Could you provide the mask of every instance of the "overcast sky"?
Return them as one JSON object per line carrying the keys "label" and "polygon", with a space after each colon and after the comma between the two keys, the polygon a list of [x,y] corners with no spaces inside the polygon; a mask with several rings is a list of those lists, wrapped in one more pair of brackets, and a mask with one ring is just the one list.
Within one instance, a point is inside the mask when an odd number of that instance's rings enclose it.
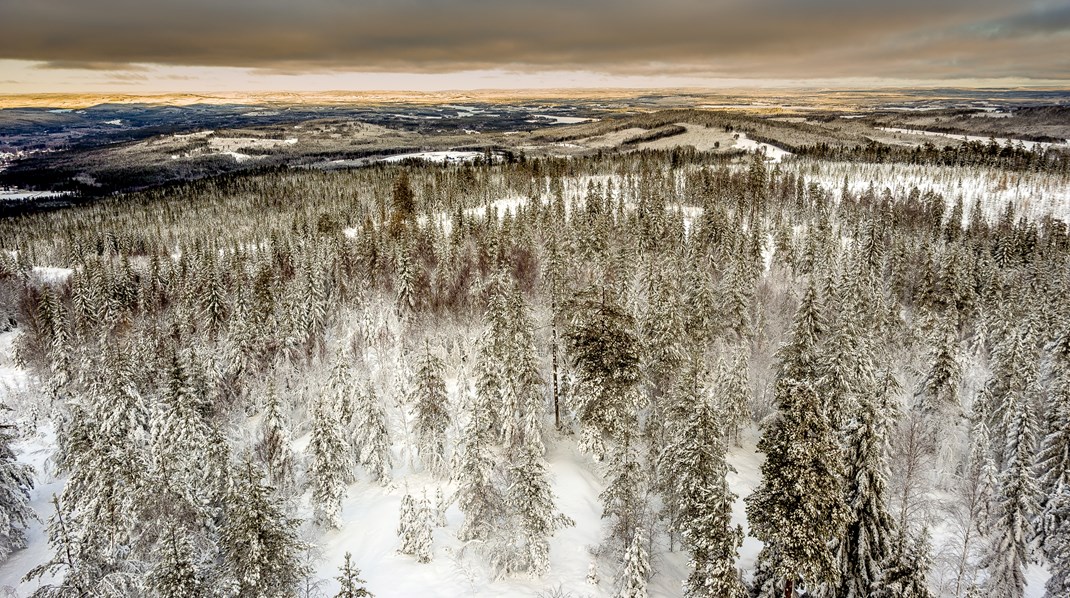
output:
{"label": "overcast sky", "polygon": [[441,89],[531,87],[645,87],[829,82],[916,81],[964,85],[1070,81],[1070,0],[271,0],[0,0],[0,92],[322,90],[345,89]]}

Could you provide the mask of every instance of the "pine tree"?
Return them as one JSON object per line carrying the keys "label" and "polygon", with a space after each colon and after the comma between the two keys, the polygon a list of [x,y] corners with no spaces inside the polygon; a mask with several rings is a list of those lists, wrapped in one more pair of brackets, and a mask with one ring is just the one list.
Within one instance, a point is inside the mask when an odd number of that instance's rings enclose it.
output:
{"label": "pine tree", "polygon": [[871,595],[880,584],[883,564],[891,555],[893,538],[896,534],[895,521],[887,509],[885,472],[886,416],[880,402],[883,397],[871,396],[862,402],[859,413],[859,422],[852,436],[847,463],[847,479],[848,523],[839,545],[840,581],[838,595],[844,598],[863,598]]}
{"label": "pine tree", "polygon": [[356,430],[359,431],[359,440],[355,441],[354,449],[362,466],[366,468],[375,480],[384,485],[390,481],[392,466],[391,462],[389,434],[387,429],[385,415],[382,407],[373,389],[369,386],[358,397],[358,412]]}
{"label": "pine tree", "polygon": [[399,520],[398,534],[400,539],[399,553],[413,555],[421,563],[426,563],[431,561],[432,529],[430,519],[430,508],[425,498],[418,502],[407,492],[402,499]]}
{"label": "pine tree", "polygon": [[444,366],[441,360],[431,352],[429,344],[425,344],[424,350],[418,361],[415,384],[412,393],[411,401],[414,406],[415,415],[414,430],[417,436],[418,452],[426,468],[438,477],[446,473],[446,430],[449,424],[448,399],[443,374]]}
{"label": "pine tree", "polygon": [[958,345],[955,332],[946,326],[938,334],[937,339],[930,353],[931,366],[918,391],[918,407],[923,413],[953,414],[961,407],[958,395],[958,386],[961,375],[960,368],[957,361]]}
{"label": "pine tree", "polygon": [[576,407],[583,430],[583,443],[600,459],[604,454],[607,440],[623,445],[623,440],[637,429],[639,399],[636,386],[639,381],[638,343],[632,331],[635,327],[633,317],[607,295],[604,289],[599,298],[587,297],[579,299],[575,308],[576,316],[566,335],[568,352],[577,366],[579,381],[575,393]]}
{"label": "pine tree", "polygon": [[618,598],[644,598],[648,597],[647,582],[651,572],[642,532],[637,530],[629,544],[625,559],[625,565],[623,574],[624,582],[622,589],[617,595]]}
{"label": "pine tree", "polygon": [[333,598],[373,598],[374,594],[370,593],[364,585],[366,581],[360,578],[360,569],[352,564],[352,557],[351,553],[347,552],[344,558],[344,564],[337,579],[341,585],[339,591]]}
{"label": "pine tree", "polygon": [[984,588],[993,598],[1021,598],[1025,586],[1024,569],[1031,561],[1028,543],[1034,535],[1033,518],[1037,512],[1038,490],[1032,467],[1035,447],[1035,424],[1031,406],[1020,393],[1011,393],[1004,399],[1004,411],[1008,420],[1002,425],[1006,432],[1006,462],[999,476],[996,506],[997,518],[992,527],[989,550],[981,563],[990,574]]}
{"label": "pine tree", "polygon": [[286,517],[273,495],[273,489],[262,482],[261,476],[254,468],[251,462],[246,462],[229,499],[219,539],[219,544],[225,568],[235,585],[236,595],[241,598],[293,596],[305,572],[300,561],[300,554],[305,547],[298,537],[298,521]]}
{"label": "pine tree", "polygon": [[840,536],[846,519],[846,507],[843,492],[843,468],[841,450],[835,431],[826,416],[816,389],[818,354],[817,341],[821,328],[816,309],[816,294],[810,286],[796,315],[789,342],[778,353],[779,367],[774,393],[777,410],[776,419],[768,424],[757,447],[767,456],[761,468],[763,482],[746,500],[748,520],[753,535],[765,543],[763,550],[772,556],[775,574],[785,581],[785,595],[791,594],[797,581],[802,579],[808,588],[836,581],[838,572],[828,540]]}
{"label": "pine tree", "polygon": [[883,565],[880,579],[871,595],[874,598],[934,598],[926,581],[932,565],[928,530],[923,530],[916,538],[910,539],[901,533],[900,537],[888,560]]}
{"label": "pine tree", "polygon": [[741,430],[751,421],[750,400],[750,388],[748,378],[748,367],[746,353],[742,350],[737,353],[735,361],[724,380],[724,383],[717,395],[719,400],[719,409],[724,413],[723,417],[726,434],[726,438],[731,439],[738,447]]}
{"label": "pine tree", "polygon": [[327,397],[320,397],[313,409],[311,438],[308,448],[311,458],[308,468],[308,478],[311,489],[316,523],[326,528],[337,528],[339,524],[339,512],[341,508],[341,502],[346,490],[346,480],[351,470],[349,448],[345,442],[338,422],[334,401]]}
{"label": "pine tree", "polygon": [[690,552],[692,572],[685,584],[685,595],[696,597],[741,597],[745,592],[735,565],[743,535],[741,527],[731,524],[732,505],[736,497],[728,488],[726,475],[733,470],[726,460],[725,427],[714,406],[727,400],[724,394],[731,391],[728,383],[729,375],[724,365],[720,362],[714,389],[721,396],[714,398],[710,389],[700,389],[686,400],[670,432],[673,440],[661,456],[661,470],[667,483],[663,485],[667,502],[673,502],[675,512],[670,530],[679,534]]}
{"label": "pine tree", "polygon": [[162,552],[163,556],[146,579],[155,596],[162,598],[195,598],[208,595],[202,579],[193,558],[193,550],[187,538],[172,528]]}
{"label": "pine tree", "polygon": [[[29,503],[30,491],[34,486],[33,467],[17,461],[11,443],[15,437],[14,425],[0,424],[0,562],[5,561],[12,551],[27,547],[26,530],[29,523],[37,518]],[[0,409],[7,408],[0,405]]]}
{"label": "pine tree", "polygon": [[260,437],[255,449],[258,457],[265,467],[268,483],[277,488],[279,492],[285,495],[291,492],[296,482],[296,457],[291,447],[289,431],[284,422],[274,384],[269,387],[266,409],[259,433]]}
{"label": "pine tree", "polygon": [[482,391],[477,391],[469,421],[464,431],[464,440],[453,479],[457,485],[456,497],[459,508],[464,517],[458,536],[462,541],[485,540],[504,514],[504,498],[495,483],[494,476],[496,457],[492,449],[491,412],[491,397]]}
{"label": "pine tree", "polygon": [[1041,547],[1048,560],[1052,563],[1053,578],[1063,578],[1062,584],[1070,587],[1070,573],[1062,574],[1056,565],[1061,555],[1063,564],[1070,566],[1066,561],[1070,537],[1065,536],[1070,528],[1070,449],[1070,371],[1064,370],[1058,379],[1054,380],[1048,403],[1047,432],[1042,441],[1037,457],[1037,466],[1039,493],[1041,500],[1037,525],[1041,540]]}
{"label": "pine tree", "polygon": [[549,540],[554,532],[560,525],[571,522],[557,515],[553,495],[548,481],[542,453],[541,445],[528,444],[522,451],[517,463],[511,470],[512,484],[509,489],[508,500],[510,510],[517,515],[519,530],[523,538],[524,555],[520,559],[522,563],[521,567],[537,578],[545,575],[549,568]]}

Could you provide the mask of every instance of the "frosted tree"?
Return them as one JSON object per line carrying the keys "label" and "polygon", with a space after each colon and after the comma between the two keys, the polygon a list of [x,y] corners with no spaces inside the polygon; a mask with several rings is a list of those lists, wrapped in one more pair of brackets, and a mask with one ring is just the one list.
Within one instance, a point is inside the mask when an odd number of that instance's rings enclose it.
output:
{"label": "frosted tree", "polygon": [[268,482],[286,496],[293,491],[296,480],[296,457],[292,449],[289,430],[283,418],[274,384],[269,387],[265,413],[259,431],[259,438],[255,448],[256,454],[265,467]]}
{"label": "frosted tree", "polygon": [[745,267],[737,261],[732,261],[723,280],[720,292],[720,311],[725,333],[735,339],[740,340],[746,339],[750,335],[751,322],[750,311],[751,295],[746,275],[743,271]]}
{"label": "frosted tree", "polygon": [[352,467],[350,459],[349,448],[345,441],[338,421],[334,402],[328,397],[319,397],[313,409],[311,438],[308,448],[310,459],[308,467],[308,484],[311,489],[316,523],[327,528],[336,528],[339,524],[339,513],[346,486],[346,480]]}
{"label": "frosted tree", "polygon": [[504,498],[495,483],[494,476],[496,457],[493,451],[491,421],[492,413],[491,398],[485,391],[479,390],[473,405],[473,409],[463,434],[463,443],[453,477],[457,487],[455,496],[460,510],[464,517],[458,536],[463,541],[486,539],[504,513]]}
{"label": "frosted tree", "polygon": [[958,386],[961,376],[961,369],[958,363],[958,343],[955,332],[948,324],[938,329],[935,341],[929,356],[930,367],[917,392],[917,404],[919,409],[926,413],[954,414],[961,408],[958,394]]}
{"label": "frosted tree", "polygon": [[443,475],[446,471],[446,432],[450,419],[448,408],[448,398],[443,375],[444,366],[441,360],[431,352],[430,346],[425,342],[424,350],[418,360],[416,375],[411,397],[415,416],[414,429],[417,439],[417,451],[426,468],[436,475]]}
{"label": "frosted tree", "polygon": [[431,562],[432,529],[430,519],[430,509],[425,498],[418,502],[411,494],[406,493],[402,499],[399,520],[398,535],[400,540],[399,553],[415,556],[418,562],[423,563]]}
{"label": "frosted tree", "polygon": [[192,547],[188,539],[173,527],[162,549],[162,557],[147,577],[147,584],[155,596],[162,598],[195,598],[208,595],[207,589],[196,564]]}
{"label": "frosted tree", "polygon": [[391,462],[389,433],[387,429],[385,412],[370,384],[358,397],[356,427],[359,432],[359,440],[353,445],[360,464],[365,467],[375,480],[384,485],[390,481],[392,466]]}
{"label": "frosted tree", "polygon": [[637,530],[636,534],[629,543],[625,558],[625,563],[623,575],[623,585],[616,597],[620,598],[644,598],[648,597],[647,583],[651,570],[642,532]]}
{"label": "frosted tree", "polygon": [[340,585],[339,591],[335,594],[334,598],[371,598],[375,595],[368,591],[364,585],[367,582],[360,577],[360,569],[352,563],[352,555],[348,551],[345,555],[343,565],[339,574],[336,578]]}
{"label": "frosted tree", "polygon": [[879,581],[870,595],[874,598],[934,598],[928,587],[927,578],[932,565],[928,530],[923,529],[919,535],[911,540],[902,532],[890,558],[883,565]]}
{"label": "frosted tree", "polygon": [[[10,442],[16,437],[14,426],[7,424],[0,424],[0,562],[5,561],[12,551],[26,547],[26,530],[28,523],[36,519],[36,515],[29,504],[30,490],[34,487],[33,468],[29,465],[17,461]],[[7,408],[0,405],[0,409]]]}
{"label": "frosted tree", "polygon": [[1048,596],[1070,595],[1070,371],[1065,369],[1053,383],[1048,404],[1047,432],[1041,444],[1037,459],[1038,482],[1041,500],[1037,525],[1041,538],[1041,549],[1049,564],[1052,575],[1047,584]]}
{"label": "frosted tree", "polygon": [[246,462],[228,501],[219,540],[225,570],[235,587],[235,595],[241,598],[287,597],[294,595],[305,572],[300,560],[305,545],[298,537],[298,521],[287,517],[274,497],[272,487],[263,484],[260,473],[256,471],[251,462]]}
{"label": "frosted tree", "polygon": [[449,504],[446,500],[441,488],[437,486],[435,494],[435,502],[433,512],[433,523],[435,527],[446,527],[448,524],[446,515]]}
{"label": "frosted tree", "polygon": [[79,537],[74,530],[80,523],[71,519],[72,512],[57,496],[53,495],[54,512],[47,526],[48,543],[54,552],[49,560],[31,569],[24,578],[24,582],[39,578],[44,583],[32,593],[33,598],[64,598],[96,595],[105,586],[119,595],[136,595],[139,574],[131,567],[119,567],[100,558],[98,552]]}
{"label": "frosted tree", "polygon": [[[725,426],[713,404],[728,400],[723,396],[715,399],[713,389],[702,389],[688,398],[682,408],[685,412],[676,419],[670,429],[671,441],[660,457],[660,470],[664,476],[663,489],[667,502],[673,502],[674,516],[670,530],[679,534],[691,554],[691,572],[685,584],[685,595],[696,597],[741,597],[746,592],[735,565],[743,535],[741,527],[731,524],[732,505],[736,497],[728,488],[726,476],[731,469],[726,460]],[[727,369],[721,362],[715,384],[717,394],[730,392]]]}
{"label": "frosted tree", "polygon": [[499,431],[501,440],[510,452],[519,450],[522,445],[532,442],[541,443],[543,407],[542,382],[539,373],[533,326],[527,308],[519,291],[508,279],[506,274],[500,272],[491,279],[487,307],[484,316],[489,325],[480,339],[477,367],[477,393],[483,393],[493,397],[489,404],[494,407],[492,423]]}
{"label": "frosted tree", "polygon": [[605,442],[610,441],[622,444],[638,428],[639,394],[637,388],[639,380],[639,359],[638,344],[633,332],[635,324],[631,315],[614,301],[603,288],[600,297],[581,297],[577,302],[574,320],[566,335],[568,352],[576,366],[579,380],[574,394],[576,408],[582,428],[582,444],[600,460],[605,454]]}
{"label": "frosted tree", "polygon": [[982,564],[988,573],[985,589],[993,598],[1021,598],[1025,585],[1024,570],[1032,560],[1028,543],[1034,535],[1033,518],[1037,512],[1038,489],[1033,469],[1036,434],[1032,407],[1021,393],[1012,393],[1003,398],[1004,412],[1008,420],[1002,425],[1006,432],[1005,464],[999,476],[996,497],[996,519],[991,528],[989,548],[984,557]]}
{"label": "frosted tree", "polygon": [[761,468],[762,482],[746,500],[748,520],[753,535],[765,543],[762,550],[771,556],[774,574],[784,582],[785,595],[790,595],[800,579],[811,589],[825,583],[835,583],[838,575],[834,554],[827,540],[841,536],[846,518],[846,506],[843,494],[843,458],[836,433],[825,413],[815,386],[818,353],[817,343],[821,329],[814,289],[810,286],[796,315],[789,341],[778,353],[779,365],[774,395],[777,412],[774,419],[766,426],[757,448],[767,456]]}
{"label": "frosted tree", "polygon": [[722,418],[724,423],[726,437],[738,445],[740,440],[740,433],[751,419],[750,402],[751,395],[748,377],[748,367],[746,354],[744,350],[739,350],[734,362],[724,378],[720,390],[717,394],[719,408],[724,414]]}
{"label": "frosted tree", "polygon": [[520,567],[536,577],[544,576],[549,568],[549,540],[559,526],[572,523],[556,513],[554,498],[547,477],[541,446],[536,444],[528,444],[523,449],[517,463],[511,470],[512,483],[508,492],[509,510],[516,514],[520,532],[523,538],[523,552]]}
{"label": "frosted tree", "polygon": [[887,509],[885,470],[886,426],[887,415],[882,408],[880,396],[870,396],[862,401],[859,411],[859,420],[850,440],[846,474],[847,488],[848,522],[838,547],[839,567],[840,571],[838,596],[845,598],[860,598],[870,596],[880,584],[882,568],[892,552],[892,543],[896,534],[895,521]]}

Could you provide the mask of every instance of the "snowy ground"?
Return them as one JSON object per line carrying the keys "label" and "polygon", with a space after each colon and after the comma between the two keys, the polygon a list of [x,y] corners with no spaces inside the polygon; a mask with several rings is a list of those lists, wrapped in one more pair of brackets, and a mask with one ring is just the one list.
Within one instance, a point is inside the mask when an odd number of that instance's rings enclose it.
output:
{"label": "snowy ground", "polygon": [[1005,145],[1009,142],[1016,145],[1020,144],[1026,149],[1032,150],[1037,148],[1046,149],[1054,147],[1059,148],[1065,148],[1070,147],[1070,139],[1062,143],[1040,142],[1025,140],[958,134],[912,129],[877,127],[878,129],[886,132],[909,135],[930,136],[946,138],[962,141],[975,141],[986,143],[993,139],[1000,145]]}
{"label": "snowy ground", "polygon": [[852,193],[863,193],[870,185],[870,181],[880,181],[873,189],[879,196],[886,187],[896,196],[906,195],[915,186],[920,192],[931,191],[941,194],[951,207],[960,197],[964,203],[964,222],[968,222],[969,210],[978,201],[985,216],[991,222],[996,221],[1008,203],[1014,203],[1017,215],[1037,219],[1047,215],[1070,222],[1070,178],[1058,175],[1028,172],[1002,172],[984,168],[893,164],[830,162],[805,160],[788,163],[787,169],[794,169],[809,182],[820,183],[837,198],[845,180]]}

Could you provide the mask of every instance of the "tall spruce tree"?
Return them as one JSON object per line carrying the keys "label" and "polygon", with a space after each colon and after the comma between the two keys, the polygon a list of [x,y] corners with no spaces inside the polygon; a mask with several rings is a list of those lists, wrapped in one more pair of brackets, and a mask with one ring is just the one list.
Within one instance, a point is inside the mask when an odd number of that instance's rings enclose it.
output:
{"label": "tall spruce tree", "polygon": [[278,503],[271,487],[264,484],[260,474],[248,460],[243,466],[227,505],[219,540],[224,566],[229,578],[234,583],[235,595],[241,598],[282,598],[294,595],[305,573],[300,558],[305,546],[298,536],[298,521],[287,517]]}
{"label": "tall spruce tree", "polygon": [[848,523],[838,545],[840,580],[837,596],[844,598],[864,598],[872,595],[881,584],[882,568],[892,553],[892,544],[897,534],[894,519],[888,511],[885,474],[886,423],[887,415],[882,405],[884,397],[871,395],[861,402],[859,413],[859,420],[851,438],[847,460],[847,483]]}
{"label": "tall spruce tree", "polygon": [[411,400],[415,414],[414,429],[417,439],[417,451],[426,468],[435,475],[440,476],[446,473],[446,431],[450,421],[447,392],[443,376],[444,364],[431,350],[430,345],[427,341],[419,358]]}
{"label": "tall spruce tree", "polygon": [[774,393],[777,415],[764,430],[757,448],[767,455],[761,468],[762,482],[746,500],[748,520],[753,535],[765,543],[762,550],[769,555],[774,574],[783,582],[784,597],[793,596],[798,581],[811,591],[822,585],[838,582],[838,569],[828,539],[841,536],[847,515],[843,486],[844,466],[839,441],[826,413],[817,389],[819,350],[818,343],[822,329],[814,288],[810,285],[796,314],[789,341],[778,353],[778,371]]}

